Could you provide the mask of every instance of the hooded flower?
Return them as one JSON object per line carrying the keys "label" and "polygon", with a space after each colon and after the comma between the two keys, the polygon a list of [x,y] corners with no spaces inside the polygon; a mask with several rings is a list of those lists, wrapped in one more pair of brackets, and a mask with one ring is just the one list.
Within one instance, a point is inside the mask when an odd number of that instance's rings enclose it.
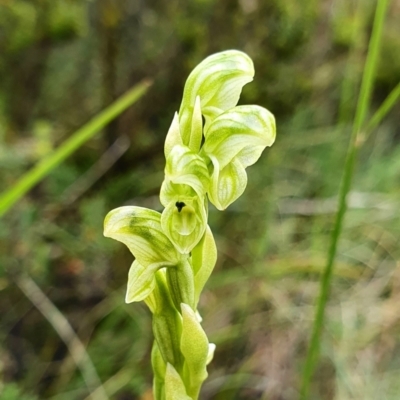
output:
{"label": "hooded flower", "polygon": [[126,298],[127,303],[143,300],[151,294],[156,284],[155,279],[155,274],[160,268],[167,267],[175,267],[180,263],[181,257],[169,239],[164,233],[161,227],[161,215],[157,212],[146,208],[131,206],[125,206],[113,210],[108,213],[104,222],[104,236],[112,238],[125,244],[136,258],[131,267],[128,278],[128,288]]}
{"label": "hooded flower", "polygon": [[225,209],[243,193],[247,184],[247,176],[245,168],[255,163],[259,158],[263,150],[274,143],[276,133],[274,117],[267,109],[254,105],[248,105],[235,107],[214,119],[205,132],[205,141],[201,154],[211,160],[211,182],[209,192],[210,201],[220,210]]}
{"label": "hooded flower", "polygon": [[209,179],[208,170],[203,158],[193,152],[187,147],[176,143],[168,154],[165,171],[165,179],[162,185],[160,195],[160,201],[164,205],[165,209],[162,214],[161,221],[162,228],[168,237],[181,253],[185,254],[189,253],[202,237],[207,225],[207,204],[205,195],[209,184]]}
{"label": "hooded flower", "polygon": [[230,50],[211,55],[196,66],[187,79],[184,90],[183,97],[179,112],[179,120],[182,136],[183,144],[188,145],[193,151],[198,151],[197,145],[199,140],[195,141],[196,146],[189,145],[193,142],[192,133],[193,120],[198,121],[197,113],[195,112],[196,108],[200,105],[202,113],[205,119],[205,127],[206,129],[213,119],[225,111],[230,109],[236,105],[239,99],[242,88],[245,84],[253,80],[254,72],[254,68],[252,60],[243,52],[235,50]]}

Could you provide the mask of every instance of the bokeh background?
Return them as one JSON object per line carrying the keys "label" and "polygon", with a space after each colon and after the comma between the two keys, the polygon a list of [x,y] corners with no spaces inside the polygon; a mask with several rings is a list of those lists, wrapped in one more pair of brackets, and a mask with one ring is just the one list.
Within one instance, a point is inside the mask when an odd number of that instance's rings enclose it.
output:
{"label": "bokeh background", "polygon": [[[133,258],[123,245],[102,237],[104,214],[119,205],[134,204],[161,210],[158,197],[164,166],[163,143],[174,112],[179,108],[183,87],[190,70],[210,53],[232,48],[243,50],[255,60],[256,79],[244,88],[240,103],[264,105],[277,116],[277,141],[248,172],[249,182],[245,194],[224,213],[210,209],[210,221],[219,249],[218,263],[200,302],[204,328],[217,349],[201,399],[242,399],[297,400],[322,271],[326,262],[338,191],[376,5],[374,0],[91,0],[0,0],[0,192],[9,189],[23,174],[130,87],[146,78],[154,81],[147,94],[57,167],[0,219],[0,399],[5,400],[75,400],[91,399],[151,400],[151,369],[149,358],[152,341],[150,314],[143,304],[124,304],[127,273]],[[396,105],[360,148],[344,229],[341,237],[317,368],[309,399],[323,400],[398,400],[400,396],[400,220],[398,216],[400,172],[400,105]],[[400,80],[400,1],[392,0],[386,20],[369,116],[373,113]]]}

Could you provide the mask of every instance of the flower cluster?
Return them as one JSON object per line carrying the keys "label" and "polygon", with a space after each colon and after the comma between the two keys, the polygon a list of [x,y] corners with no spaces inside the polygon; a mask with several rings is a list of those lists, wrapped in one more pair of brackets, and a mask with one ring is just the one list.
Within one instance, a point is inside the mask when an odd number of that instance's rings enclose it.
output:
{"label": "flower cluster", "polygon": [[247,184],[246,168],[257,161],[265,147],[272,145],[275,139],[275,119],[267,109],[254,105],[237,106],[242,87],[253,79],[254,71],[252,60],[243,52],[232,50],[211,55],[196,67],[187,79],[179,112],[175,114],[166,138],[164,151],[166,159],[165,176],[160,193],[160,201],[165,208],[161,214],[155,211],[135,206],[121,207],[113,210],[106,216],[104,234],[125,244],[135,257],[128,276],[127,303],[144,300],[153,314],[153,330],[155,337],[152,354],[152,361],[154,373],[154,399],[159,400],[197,400],[202,383],[207,376],[206,366],[211,360],[215,346],[210,344],[200,324],[201,320],[197,306],[201,292],[215,265],[217,254],[215,243],[210,229],[207,224],[208,214],[208,199],[218,210],[224,210],[243,193]]}

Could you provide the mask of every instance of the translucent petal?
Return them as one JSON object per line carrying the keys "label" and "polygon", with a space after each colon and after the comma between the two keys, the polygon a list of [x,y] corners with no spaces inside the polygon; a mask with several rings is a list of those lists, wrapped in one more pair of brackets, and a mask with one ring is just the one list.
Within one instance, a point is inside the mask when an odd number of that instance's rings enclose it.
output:
{"label": "translucent petal", "polygon": [[211,157],[214,168],[212,176],[212,182],[209,194],[210,201],[220,210],[224,210],[239,197],[241,196],[245,189],[247,184],[247,176],[245,169],[239,161],[235,159],[220,171],[218,159]]}
{"label": "translucent petal", "polygon": [[146,267],[152,264],[163,263],[164,266],[175,265],[179,262],[180,257],[173,245],[161,228],[161,214],[155,211],[140,207],[130,206],[125,206],[113,210],[107,214],[104,223],[104,236],[110,237],[123,243],[128,247],[137,260],[142,266]]}
{"label": "translucent petal", "polygon": [[204,60],[192,71],[187,80],[185,85],[182,103],[179,112],[181,131],[183,143],[187,145],[190,140],[191,124],[196,97],[200,96],[202,112],[206,120],[206,126],[221,113],[235,106],[239,99],[242,88],[245,84],[253,80],[254,72],[254,68],[252,60],[244,53],[236,50],[229,50],[211,55]]}

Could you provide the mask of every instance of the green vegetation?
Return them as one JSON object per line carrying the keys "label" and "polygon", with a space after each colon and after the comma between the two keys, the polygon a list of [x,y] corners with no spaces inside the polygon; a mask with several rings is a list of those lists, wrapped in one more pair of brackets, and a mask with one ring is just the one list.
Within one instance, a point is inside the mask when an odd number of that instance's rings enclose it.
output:
{"label": "green vegetation", "polygon": [[[398,399],[400,395],[399,374],[399,217],[400,154],[398,124],[400,88],[399,11],[396,1],[308,1],[306,6],[293,0],[252,1],[248,0],[141,2],[130,0],[0,0],[0,194],[3,202],[0,223],[0,397],[4,399],[151,399],[152,372],[149,361],[152,347],[151,317],[144,306],[123,304],[131,256],[125,248],[102,237],[103,215],[124,203],[162,211],[158,198],[164,164],[163,143],[189,72],[207,55],[226,49],[242,49],[255,61],[255,82],[245,87],[239,104],[260,104],[276,115],[278,134],[274,148],[249,168],[247,192],[224,212],[209,208],[209,220],[219,252],[218,262],[199,303],[205,333],[217,347],[200,399],[299,399],[301,387],[308,386],[308,399]],[[144,78],[154,82],[137,101],[109,123],[104,122],[59,158],[58,153],[74,134]],[[328,283],[330,295],[326,298],[324,323],[316,327],[318,357],[312,357],[311,368],[306,368],[307,353],[328,253],[332,261]],[[332,246],[339,192],[342,205],[348,191],[347,207],[336,245]],[[345,164],[347,150],[358,152],[351,186],[339,185],[344,171],[351,177],[353,168]],[[377,5],[385,17],[380,38]],[[47,166],[30,178],[39,164]]]}

